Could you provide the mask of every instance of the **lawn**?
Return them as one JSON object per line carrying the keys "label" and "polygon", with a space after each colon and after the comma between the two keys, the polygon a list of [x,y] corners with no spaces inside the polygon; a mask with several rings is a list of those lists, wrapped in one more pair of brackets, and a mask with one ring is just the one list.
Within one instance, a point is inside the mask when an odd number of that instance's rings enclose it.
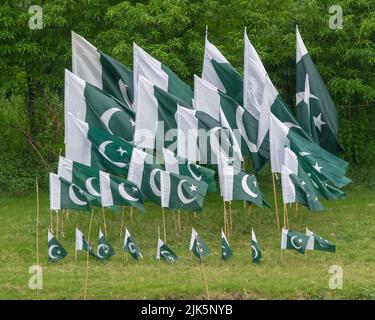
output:
{"label": "lawn", "polygon": [[[131,220],[127,209],[125,223],[141,249],[144,257],[142,261],[136,261],[122,251],[123,233],[120,229],[121,215],[107,210],[106,215],[108,237],[117,254],[108,262],[101,262],[91,259],[89,266],[88,299],[204,299],[206,295],[200,262],[188,252],[191,227],[195,228],[210,247],[211,254],[206,261],[205,267],[207,275],[210,298],[215,299],[375,299],[375,279],[373,272],[375,265],[374,245],[375,241],[375,190],[353,184],[347,191],[347,199],[323,203],[327,210],[323,213],[312,213],[301,207],[296,211],[295,206],[289,207],[289,219],[290,229],[303,232],[306,227],[336,244],[338,251],[334,254],[316,251],[303,255],[293,251],[286,251],[281,258],[280,249],[280,234],[276,227],[274,210],[254,208],[249,212],[244,212],[242,201],[232,202],[233,228],[229,240],[235,256],[225,263],[220,258],[220,232],[223,218],[223,203],[217,194],[209,194],[203,212],[194,217],[192,213],[182,212],[182,233],[175,232],[172,212],[167,212],[167,241],[180,258],[174,265],[156,260],[157,228],[162,226],[161,209],[149,203],[144,214],[134,212]],[[77,263],[74,258],[74,233],[76,225],[87,235],[90,214],[70,212],[64,220],[65,238],[59,235],[59,239],[68,252],[68,256],[63,260],[53,264],[48,262],[47,245],[47,230],[49,225],[48,194],[44,192],[41,196],[40,243],[40,262],[43,268],[43,290],[32,290],[28,288],[29,267],[35,263],[35,228],[36,208],[35,195],[16,197],[0,193],[0,299],[83,299],[83,294],[86,259],[85,253],[79,253]],[[255,230],[264,258],[259,265],[251,263],[250,241],[251,227]],[[343,271],[343,289],[331,290],[329,286],[329,268],[333,265],[341,266]],[[92,231],[92,243],[96,249],[99,226],[104,227],[101,212],[97,211],[94,215]],[[263,188],[267,199],[272,203],[272,188],[268,185]],[[58,227],[61,232],[61,219]]]}

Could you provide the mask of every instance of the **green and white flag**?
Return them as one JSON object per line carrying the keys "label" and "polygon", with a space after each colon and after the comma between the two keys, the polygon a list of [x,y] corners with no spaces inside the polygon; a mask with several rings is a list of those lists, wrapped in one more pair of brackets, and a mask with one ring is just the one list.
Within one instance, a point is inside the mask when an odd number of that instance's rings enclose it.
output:
{"label": "green and white flag", "polygon": [[177,259],[178,258],[176,254],[172,251],[170,247],[165,244],[161,239],[158,239],[157,254],[156,258],[159,260],[162,259],[170,263],[174,263]]}
{"label": "green and white flag", "polygon": [[56,262],[64,258],[67,254],[66,250],[64,248],[50,231],[48,229],[48,258],[49,262]]}
{"label": "green and white flag", "polygon": [[189,249],[193,254],[201,260],[205,257],[207,257],[210,253],[208,246],[205,243],[198,235],[198,234],[194,228],[192,228],[192,232],[190,244]]}
{"label": "green and white flag", "polygon": [[334,253],[336,250],[336,246],[327,240],[322,238],[321,236],[317,235],[311,231],[306,228],[306,234],[309,238],[306,250],[314,250],[330,252]]}
{"label": "green and white flag", "polygon": [[226,260],[230,259],[233,255],[233,253],[231,249],[228,241],[222,229],[221,231],[221,254],[222,260],[226,261]]}
{"label": "green and white flag", "polygon": [[72,71],[80,78],[103,90],[124,103],[129,107],[132,107],[133,97],[133,72],[127,67],[111,57],[100,51],[85,39],[72,31]]}
{"label": "green and white flag", "polygon": [[236,101],[238,104],[242,105],[243,93],[243,83],[242,76],[238,72],[227,60],[218,49],[217,47],[208,41],[207,33],[206,31],[205,43],[204,60],[202,74],[202,78],[210,83],[224,93]]}
{"label": "green and white flag", "polygon": [[80,188],[55,174],[50,173],[49,177],[50,195],[50,209],[55,210],[68,209],[80,211],[90,211],[90,201],[94,200],[94,198],[80,189]]}
{"label": "green and white flag", "polygon": [[208,187],[207,192],[216,192],[215,170],[199,165],[196,163],[183,158],[176,155],[171,151],[169,149],[163,148],[163,152],[164,166],[165,171],[177,174],[184,176],[188,176],[192,178],[197,181],[203,181],[207,183]]}
{"label": "green and white flag", "polygon": [[296,91],[296,104],[297,116],[300,124],[305,131],[309,133],[313,140],[324,149],[332,153],[337,153],[344,150],[338,141],[338,114],[334,103],[326,87],[307,50],[297,27],[296,28]]}
{"label": "green and white flag", "polygon": [[102,195],[102,207],[111,207],[115,205],[122,205],[135,207],[141,211],[144,211],[143,199],[143,195],[135,183],[102,171],[100,171],[99,175],[101,195]]}
{"label": "green and white flag", "polygon": [[85,238],[83,233],[77,228],[76,227],[75,240],[75,250],[78,251],[88,251],[90,256],[96,257],[95,253],[93,249],[89,244]]}
{"label": "green and white flag", "polygon": [[327,180],[336,187],[341,188],[352,181],[345,176],[348,167],[348,163],[325,150],[313,142],[303,137],[297,132],[280,121],[277,117],[270,113],[269,113],[271,123],[270,136],[271,166],[272,172],[281,172],[281,166],[284,162],[284,147],[287,146],[296,154],[300,156],[308,172],[314,171],[322,180]]}
{"label": "green and white flag", "polygon": [[306,249],[309,238],[309,236],[293,231],[282,228],[281,243],[281,249],[290,249],[295,250],[300,253],[304,254]]}
{"label": "green and white flag", "polygon": [[114,250],[109,242],[106,238],[105,236],[100,229],[99,232],[99,237],[97,250],[97,254],[96,256],[98,260],[108,260],[115,254]]}
{"label": "green and white flag", "polygon": [[[65,120],[68,112],[72,113],[75,117],[90,124],[92,126],[108,132],[112,134],[123,138],[128,141],[133,141],[135,122],[135,115],[134,111],[122,102],[104,91],[85,81],[69,71],[65,69],[65,95],[64,102]],[[68,126],[65,124],[65,136],[67,137]]]}
{"label": "green and white flag", "polygon": [[135,98],[133,106],[136,111],[140,105],[138,99],[140,95],[138,92],[138,82],[142,76],[149,80],[154,85],[170,93],[186,102],[188,105],[192,105],[193,92],[189,85],[184,82],[171,70],[165,65],[153,57],[136,44],[133,42],[133,60],[134,76],[133,80],[134,86],[134,96]]}
{"label": "green and white flag", "polygon": [[252,228],[252,237],[251,241],[252,247],[252,262],[255,263],[259,263],[261,258],[262,258],[261,250],[256,238],[255,234]]}
{"label": "green and white flag", "polygon": [[124,251],[128,252],[134,259],[138,260],[142,258],[142,255],[137,245],[136,245],[127,229],[125,231],[124,245],[123,247]]}
{"label": "green and white flag", "polygon": [[133,145],[119,137],[89,125],[89,124],[78,119],[68,112],[67,116],[68,134],[66,142],[66,157],[74,161],[108,172],[116,174],[125,175],[127,174],[129,164],[133,148]]}
{"label": "green and white flag", "polygon": [[202,211],[203,204],[207,191],[207,184],[203,181],[197,181],[192,178],[164,171],[160,171],[160,181],[161,201],[161,205],[163,208],[176,209],[182,209],[188,211]]}
{"label": "green and white flag", "polygon": [[179,105],[184,107],[191,108],[186,102],[174,95],[158,87],[143,76],[141,74],[138,79],[138,109],[135,126],[134,144],[141,148],[154,149],[160,152],[162,147],[167,147],[173,143],[174,139],[167,139],[166,133],[172,129],[177,129],[176,115],[177,109]]}

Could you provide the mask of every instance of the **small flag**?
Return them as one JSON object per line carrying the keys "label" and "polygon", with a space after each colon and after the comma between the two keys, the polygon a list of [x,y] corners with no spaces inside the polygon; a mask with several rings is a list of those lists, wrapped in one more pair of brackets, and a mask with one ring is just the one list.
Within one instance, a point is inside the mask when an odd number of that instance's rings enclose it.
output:
{"label": "small flag", "polygon": [[108,260],[115,254],[114,250],[108,241],[105,236],[100,229],[99,232],[99,238],[97,252],[97,259],[100,260]]}
{"label": "small flag", "polygon": [[158,241],[157,254],[157,258],[158,260],[162,259],[166,261],[167,262],[171,263],[175,262],[178,257],[177,256],[171,249],[171,248],[164,243],[160,238]]}
{"label": "small flag", "polygon": [[48,258],[49,262],[56,262],[64,258],[67,254],[67,253],[63,247],[50,231],[48,231]]}
{"label": "small flag", "polygon": [[316,250],[330,252],[334,253],[336,250],[336,246],[328,241],[329,240],[324,239],[320,236],[317,235],[311,231],[306,228],[306,234],[309,238],[306,250]]}
{"label": "small flag", "polygon": [[261,251],[261,250],[258,243],[254,232],[252,228],[252,238],[251,243],[252,241],[252,262],[255,263],[259,263],[261,258],[262,258]]}
{"label": "small flag", "polygon": [[226,261],[226,260],[230,259],[233,255],[233,253],[229,245],[229,243],[222,229],[221,232],[221,240],[222,256],[222,260]]}
{"label": "small flag", "polygon": [[293,249],[300,253],[304,254],[306,249],[309,238],[309,236],[293,231],[282,228],[281,245],[281,249]]}
{"label": "small flag", "polygon": [[92,247],[90,246],[85,238],[83,233],[77,228],[76,229],[76,241],[75,250],[78,251],[87,251],[89,248],[89,254],[94,257],[96,257],[95,253]]}
{"label": "small flag", "polygon": [[138,260],[142,258],[142,255],[137,245],[136,245],[127,229],[126,228],[124,243],[124,248],[123,246],[124,251],[126,251],[130,253],[130,254],[134,259]]}
{"label": "small flag", "polygon": [[194,228],[192,228],[192,232],[190,246],[189,250],[193,252],[193,254],[201,260],[205,257],[209,255],[209,249],[208,247],[203,240],[198,237],[198,234]]}

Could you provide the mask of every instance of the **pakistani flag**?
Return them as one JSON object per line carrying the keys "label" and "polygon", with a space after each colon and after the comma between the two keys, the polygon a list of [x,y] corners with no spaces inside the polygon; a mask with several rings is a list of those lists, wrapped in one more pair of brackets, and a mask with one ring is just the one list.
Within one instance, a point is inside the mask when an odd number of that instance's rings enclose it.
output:
{"label": "pakistani flag", "polygon": [[104,171],[122,175],[126,175],[131,157],[133,145],[119,137],[94,127],[78,119],[68,112],[67,116],[68,136],[66,140],[66,157],[72,160]]}
{"label": "pakistani flag", "polygon": [[176,261],[178,257],[177,256],[171,249],[171,248],[164,243],[161,239],[158,240],[157,253],[157,258],[158,260],[162,259],[166,261],[167,262],[172,263]]}
{"label": "pakistani flag", "polygon": [[199,165],[196,163],[183,158],[176,155],[169,149],[163,148],[163,152],[164,164],[165,171],[181,175],[190,177],[197,181],[205,181],[208,185],[207,192],[216,192],[215,171],[206,167]]}
{"label": "pakistani flag", "polygon": [[194,228],[192,228],[192,232],[189,250],[197,257],[201,260],[203,259],[201,258],[207,257],[210,253],[208,246],[205,243],[198,235],[198,234]]}
{"label": "pakistani flag", "polygon": [[67,254],[67,253],[63,247],[50,231],[48,229],[48,258],[49,262],[56,262],[64,258]]}
{"label": "pakistani flag", "polygon": [[306,250],[314,250],[330,252],[334,253],[336,250],[336,246],[328,241],[329,240],[324,239],[320,236],[317,235],[311,231],[306,228],[306,234],[309,238]]}
{"label": "pakistani flag", "polygon": [[167,139],[166,134],[169,130],[177,128],[176,115],[177,109],[179,105],[184,107],[191,108],[188,103],[185,102],[180,98],[160,88],[155,85],[142,75],[140,75],[138,79],[138,96],[137,100],[138,102],[137,115],[135,125],[135,129],[134,144],[141,148],[155,149],[161,153],[161,147],[167,147],[173,143],[174,139]]}
{"label": "pakistani flag", "polygon": [[149,80],[154,85],[170,93],[186,102],[190,106],[192,103],[193,93],[191,88],[184,82],[172,71],[165,65],[150,55],[135,43],[133,43],[133,48],[134,88],[134,95],[135,99],[134,104],[134,109],[138,110],[140,93],[138,93],[138,82],[142,76]]}
{"label": "pakistani flag", "polygon": [[97,250],[97,254],[96,256],[98,260],[108,260],[115,254],[114,250],[111,245],[108,241],[105,236],[100,229],[99,232],[99,237]]}
{"label": "pakistani flag", "polygon": [[238,104],[242,105],[243,93],[243,83],[242,76],[238,72],[227,60],[218,49],[216,46],[209,42],[206,31],[205,43],[204,60],[202,74],[202,78],[210,83],[224,93],[235,100]]}
{"label": "pakistani flag", "polygon": [[[64,101],[65,119],[68,112],[72,113],[75,117],[90,124],[90,126],[93,126],[129,141],[133,140],[135,124],[135,114],[133,110],[121,101],[102,90],[87,82],[65,69],[65,97]],[[69,126],[65,125],[65,136],[68,136],[67,130]]]}
{"label": "pakistani flag", "polygon": [[136,245],[127,229],[126,228],[124,242],[124,248],[123,246],[124,251],[127,251],[134,259],[138,260],[142,258],[142,255],[137,245]]}
{"label": "pakistani flag", "polygon": [[270,140],[271,162],[272,172],[281,172],[281,166],[284,161],[284,147],[287,146],[296,154],[300,156],[303,163],[308,172],[314,172],[323,180],[327,180],[336,187],[341,188],[352,181],[345,176],[348,167],[348,163],[325,150],[313,142],[303,137],[297,132],[283,123],[272,114],[270,113],[271,128],[270,133]]}
{"label": "pakistani flag", "polygon": [[300,253],[304,254],[308,244],[309,236],[293,231],[282,228],[281,243],[281,249],[291,249],[295,250]]}
{"label": "pakistani flag", "polygon": [[74,184],[70,183],[63,178],[55,174],[50,173],[49,179],[50,189],[50,209],[53,210],[69,209],[79,211],[91,211],[89,203],[95,199]]}
{"label": "pakistani flag", "polygon": [[323,81],[310,56],[307,50],[297,27],[296,32],[297,51],[296,52],[296,87],[297,91],[296,96],[297,116],[300,124],[310,135],[316,143],[326,150],[332,153],[337,153],[343,150],[338,140],[338,114],[334,103]]}
{"label": "pakistani flag", "polygon": [[75,251],[88,251],[91,256],[96,257],[95,253],[93,249],[89,244],[85,238],[83,233],[77,228],[76,229]]}
{"label": "pakistani flag", "polygon": [[222,229],[221,232],[221,244],[222,252],[221,257],[222,255],[222,260],[226,261],[226,260],[230,259],[233,255],[233,253],[229,245],[229,243]]}
{"label": "pakistani flag", "polygon": [[176,209],[182,209],[188,211],[202,211],[203,204],[207,191],[207,184],[203,181],[197,181],[192,178],[164,171],[160,171],[160,181],[161,201],[161,205],[163,208]]}
{"label": "pakistani flag", "polygon": [[72,31],[72,72],[85,81],[101,89],[124,103],[129,107],[132,107],[133,97],[133,74],[130,69],[111,57],[102,52],[82,37]]}
{"label": "pakistani flag", "polygon": [[261,250],[258,243],[254,232],[252,228],[252,237],[251,241],[252,247],[252,262],[255,263],[259,263],[261,258],[262,258]]}
{"label": "pakistani flag", "polygon": [[136,208],[144,212],[143,195],[135,183],[102,171],[100,171],[99,175],[101,195],[102,195],[102,207],[111,207],[115,205],[120,205],[131,206]]}

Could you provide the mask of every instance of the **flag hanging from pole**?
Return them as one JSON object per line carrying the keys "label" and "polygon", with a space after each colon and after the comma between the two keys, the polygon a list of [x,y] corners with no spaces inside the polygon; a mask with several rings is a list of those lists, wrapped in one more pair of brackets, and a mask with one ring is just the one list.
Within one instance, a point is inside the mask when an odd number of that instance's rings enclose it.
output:
{"label": "flag hanging from pole", "polygon": [[138,260],[142,258],[142,255],[138,247],[133,240],[133,239],[128,230],[129,229],[125,229],[125,234],[123,250],[129,253],[134,259]]}
{"label": "flag hanging from pole", "polygon": [[85,238],[83,233],[77,228],[76,227],[75,240],[75,250],[78,251],[88,251],[90,256],[96,257],[96,255],[93,249],[89,244]]}
{"label": "flag hanging from pole", "polygon": [[206,257],[208,256],[210,252],[208,247],[203,240],[198,235],[198,234],[194,228],[192,228],[192,232],[189,250],[198,258],[202,261],[204,257]]}
{"label": "flag hanging from pole", "polygon": [[173,252],[169,246],[167,246],[159,237],[158,242],[157,250],[157,254],[156,258],[159,260],[162,259],[166,261],[166,262],[173,263],[178,259],[177,255]]}
{"label": "flag hanging from pole", "polygon": [[309,238],[306,250],[314,250],[330,252],[335,253],[336,249],[336,246],[327,240],[316,234],[306,228],[306,234]]}
{"label": "flag hanging from pole", "polygon": [[64,258],[67,254],[67,253],[64,248],[51,232],[48,229],[48,258],[49,262],[56,262]]}
{"label": "flag hanging from pole", "polygon": [[252,237],[251,241],[252,247],[252,262],[255,263],[259,263],[261,258],[262,258],[261,250],[256,238],[255,234],[252,228]]}
{"label": "flag hanging from pole", "polygon": [[228,241],[222,229],[221,232],[221,254],[222,260],[226,261],[226,260],[230,259],[233,255],[233,253],[231,249]]}
{"label": "flag hanging from pole", "polygon": [[304,254],[306,249],[309,238],[309,236],[293,231],[282,228],[281,243],[281,249],[291,249],[303,254]]}
{"label": "flag hanging from pole", "polygon": [[113,248],[100,229],[99,232],[99,237],[97,251],[96,258],[99,260],[109,260],[115,253]]}

